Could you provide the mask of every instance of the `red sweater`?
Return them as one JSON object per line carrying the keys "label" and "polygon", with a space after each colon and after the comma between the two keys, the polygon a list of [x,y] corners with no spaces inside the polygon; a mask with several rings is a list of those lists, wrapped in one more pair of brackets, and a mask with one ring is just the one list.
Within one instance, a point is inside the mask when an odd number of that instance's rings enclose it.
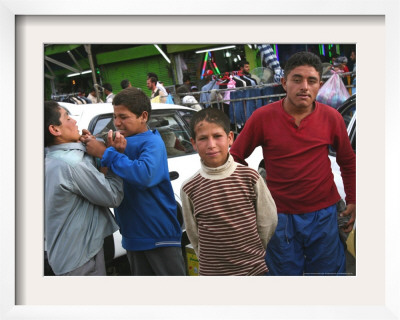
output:
{"label": "red sweater", "polygon": [[356,168],[355,155],[352,149],[343,118],[338,111],[329,106],[316,102],[314,111],[302,120],[299,127],[295,126],[294,118],[283,110],[283,100],[258,108],[248,120],[229,151],[238,163],[246,164],[245,160],[257,146],[262,146],[267,176],[267,185],[276,203],[278,212],[296,214],[311,212],[325,208],[337,202],[340,196],[335,185],[331,168],[331,163],[328,157],[328,146],[332,145],[337,153],[337,162],[340,167],[346,195],[346,202],[355,204],[355,174]]}

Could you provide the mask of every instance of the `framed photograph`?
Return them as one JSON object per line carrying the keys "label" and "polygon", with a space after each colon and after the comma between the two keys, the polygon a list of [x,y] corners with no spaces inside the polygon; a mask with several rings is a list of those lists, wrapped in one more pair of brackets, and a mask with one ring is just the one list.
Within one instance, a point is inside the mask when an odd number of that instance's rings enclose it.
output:
{"label": "framed photograph", "polygon": [[[43,2],[1,0],[1,83],[4,91],[1,107],[4,128],[1,178],[1,275],[2,319],[150,319],[154,318],[195,319],[273,319],[312,318],[349,319],[353,318],[390,319],[399,318],[399,256],[398,249],[399,209],[398,198],[400,175],[398,164],[399,131],[397,121],[400,111],[395,95],[399,90],[399,4],[394,1],[369,1],[367,6],[361,1],[346,1],[340,5],[311,0],[306,3],[259,1],[248,6],[234,2],[227,6],[217,2],[212,4],[197,2],[155,2],[151,5],[114,1],[111,8],[101,7],[97,1],[74,2]],[[43,105],[44,79],[43,48],[45,43],[217,43],[355,43],[357,48],[357,101],[358,105],[357,198],[357,275],[353,277],[178,277],[43,277]]]}

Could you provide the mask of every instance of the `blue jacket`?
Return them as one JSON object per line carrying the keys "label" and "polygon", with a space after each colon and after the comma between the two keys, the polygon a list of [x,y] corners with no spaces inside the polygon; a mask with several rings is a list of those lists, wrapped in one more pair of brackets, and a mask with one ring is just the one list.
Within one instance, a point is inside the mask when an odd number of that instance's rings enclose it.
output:
{"label": "blue jacket", "polygon": [[116,219],[119,225],[122,236],[122,245],[126,250],[133,251],[151,250],[157,247],[176,246],[181,246],[181,228],[177,218],[176,202],[170,180],[165,145],[158,131],[150,130],[127,138],[127,146],[123,155],[112,147],[106,149],[101,162],[102,166],[110,167],[112,171],[122,178],[124,182],[124,198],[120,206],[115,209]]}

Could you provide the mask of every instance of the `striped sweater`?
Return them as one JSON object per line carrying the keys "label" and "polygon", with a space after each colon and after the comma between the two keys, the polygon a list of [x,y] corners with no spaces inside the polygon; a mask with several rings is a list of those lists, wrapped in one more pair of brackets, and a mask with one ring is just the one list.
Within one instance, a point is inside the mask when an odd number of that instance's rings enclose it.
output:
{"label": "striped sweater", "polygon": [[230,155],[228,160],[223,166],[216,168],[207,167],[202,163],[200,170],[183,184],[181,190],[181,197],[185,224],[188,237],[199,259],[199,275],[261,275],[268,271],[265,261],[265,249],[269,240],[274,233],[277,223],[277,213],[275,203],[264,181],[255,170],[234,162]]}

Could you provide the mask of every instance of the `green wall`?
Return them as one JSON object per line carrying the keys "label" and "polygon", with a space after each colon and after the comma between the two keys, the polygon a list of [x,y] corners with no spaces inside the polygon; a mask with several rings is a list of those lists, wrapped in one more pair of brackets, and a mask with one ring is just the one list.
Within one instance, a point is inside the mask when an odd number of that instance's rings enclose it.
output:
{"label": "green wall", "polygon": [[98,64],[101,65],[112,63],[125,61],[147,57],[156,56],[160,55],[159,51],[155,47],[154,45],[141,45],[141,46],[118,50],[112,51],[96,54],[96,59]]}
{"label": "green wall", "polygon": [[113,88],[113,93],[116,94],[122,90],[120,83],[122,79],[128,79],[134,87],[140,88],[149,96],[151,95],[146,85],[147,75],[148,72],[153,72],[157,74],[160,81],[164,82],[164,86],[173,85],[173,81],[169,73],[169,68],[170,66],[163,57],[154,56],[135,60],[113,63],[100,66],[101,76],[103,83],[109,82]]}
{"label": "green wall", "polygon": [[251,49],[246,45],[244,45],[245,53],[246,58],[249,63],[250,69],[251,70],[260,66],[259,63],[259,61],[260,59],[256,57],[258,50]]}

